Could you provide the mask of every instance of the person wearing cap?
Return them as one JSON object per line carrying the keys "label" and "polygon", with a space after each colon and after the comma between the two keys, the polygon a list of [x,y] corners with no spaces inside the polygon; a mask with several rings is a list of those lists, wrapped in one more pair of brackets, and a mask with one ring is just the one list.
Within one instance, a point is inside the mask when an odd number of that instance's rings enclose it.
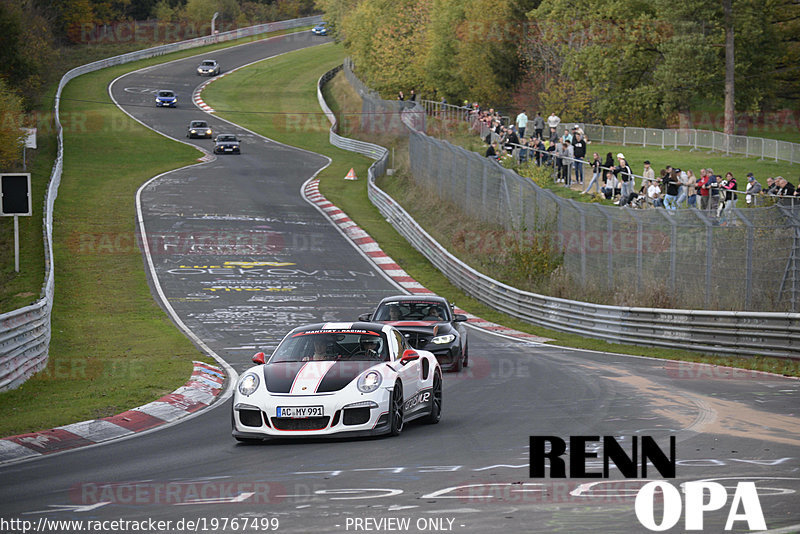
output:
{"label": "person wearing cap", "polygon": [[756,196],[762,192],[762,188],[759,182],[755,178],[752,172],[747,174],[746,196],[745,197],[747,206],[757,206]]}
{"label": "person wearing cap", "polygon": [[631,193],[633,192],[635,184],[634,185],[633,174],[630,167],[627,163],[626,159],[623,153],[617,153],[618,164],[613,171],[622,183],[620,197],[619,201],[614,203],[622,207],[628,204]]}
{"label": "person wearing cap", "polygon": [[644,168],[642,172],[642,176],[644,180],[655,180],[655,174],[654,170],[651,166],[650,160],[646,160],[642,163],[644,164]]}
{"label": "person wearing cap", "polygon": [[586,143],[583,139],[581,134],[575,131],[572,141],[573,153],[574,159],[575,179],[578,184],[583,185],[584,181],[584,160],[586,153]]}

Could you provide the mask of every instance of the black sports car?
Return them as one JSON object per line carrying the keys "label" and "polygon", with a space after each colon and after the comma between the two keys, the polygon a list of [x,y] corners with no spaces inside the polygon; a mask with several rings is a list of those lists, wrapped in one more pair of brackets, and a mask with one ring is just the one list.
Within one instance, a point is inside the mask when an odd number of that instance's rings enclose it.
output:
{"label": "black sports car", "polygon": [[433,353],[444,370],[459,371],[468,365],[468,348],[466,328],[463,323],[468,319],[465,315],[455,313],[452,305],[443,297],[423,295],[402,295],[384,298],[378,305],[374,312],[360,315],[359,320],[387,323],[398,328],[413,348]]}
{"label": "black sports car", "polygon": [[216,137],[214,151],[215,154],[230,153],[240,154],[240,142],[236,136],[232,134],[221,134]]}

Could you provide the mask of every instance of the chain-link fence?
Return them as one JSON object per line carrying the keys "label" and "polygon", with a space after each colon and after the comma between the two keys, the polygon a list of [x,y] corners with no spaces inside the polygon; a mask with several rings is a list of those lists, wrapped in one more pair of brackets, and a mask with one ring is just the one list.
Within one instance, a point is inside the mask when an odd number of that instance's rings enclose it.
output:
{"label": "chain-link fence", "polygon": [[472,216],[488,223],[500,225],[510,231],[543,233],[558,243],[564,254],[564,267],[577,284],[630,293],[650,287],[662,287],[672,299],[686,308],[777,311],[796,311],[800,306],[800,210],[784,206],[729,210],[722,218],[712,218],[697,209],[667,210],[660,209],[638,210],[578,202],[563,198],[489,159],[419,132],[411,132],[409,146],[411,169],[416,181],[457,205]]}

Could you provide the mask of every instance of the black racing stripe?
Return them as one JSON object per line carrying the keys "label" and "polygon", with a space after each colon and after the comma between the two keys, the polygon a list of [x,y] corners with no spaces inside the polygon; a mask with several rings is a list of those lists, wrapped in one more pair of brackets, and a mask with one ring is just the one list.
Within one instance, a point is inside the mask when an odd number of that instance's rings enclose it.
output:
{"label": "black racing stripe", "polygon": [[364,361],[349,362],[347,361],[338,361],[328,371],[318,387],[317,392],[321,393],[338,391],[346,386],[367,369],[376,365],[376,362]]}
{"label": "black racing stripe", "polygon": [[306,362],[281,362],[268,364],[264,366],[265,385],[268,391],[272,393],[289,393],[292,385],[299,371]]}

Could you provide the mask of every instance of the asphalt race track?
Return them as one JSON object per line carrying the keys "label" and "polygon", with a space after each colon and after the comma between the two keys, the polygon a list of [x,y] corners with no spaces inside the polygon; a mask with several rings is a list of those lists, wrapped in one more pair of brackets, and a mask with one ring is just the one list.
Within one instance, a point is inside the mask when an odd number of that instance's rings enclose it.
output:
{"label": "asphalt race track", "polygon": [[[175,532],[276,532],[566,532],[621,533],[648,532],[634,514],[634,496],[646,480],[624,480],[611,465],[613,481],[597,478],[529,479],[529,435],[613,436],[627,445],[634,437],[651,436],[667,452],[670,435],[676,437],[676,487],[682,482],[712,479],[729,488],[725,507],[705,514],[704,532],[722,532],[737,482],[755,481],[768,530],[774,532],[800,532],[800,382],[775,376],[616,355],[583,352],[519,341],[470,329],[470,368],[444,377],[444,413],[439,425],[410,424],[397,439],[289,441],[240,446],[230,435],[230,399],[180,423],[128,439],[0,467],[0,517],[30,521],[39,532],[70,532],[75,530],[50,521],[172,521],[168,526],[151,523],[138,531]],[[232,132],[243,138],[242,155],[226,155],[155,178],[141,190],[141,206],[156,279],[178,317],[202,342],[239,372],[250,366],[250,356],[259,349],[268,352],[291,326],[312,321],[350,321],[385,296],[399,291],[301,195],[301,186],[328,162],[325,158],[266,140],[202,112],[191,103],[192,90],[205,80],[195,75],[196,64],[207,56],[219,60],[224,70],[325,41],[304,32],[144,69],[116,80],[109,91],[129,114],[153,129],[211,151],[212,140],[185,140],[186,125],[193,119],[208,119],[215,133]],[[157,89],[174,89],[180,98],[178,109],[155,109],[152,94]],[[132,532],[131,524],[100,523],[96,532]],[[748,531],[746,521],[735,522],[734,532]],[[602,472],[602,460],[595,460],[588,471]],[[22,532],[7,523],[0,532]],[[683,532],[683,519],[669,532]],[[663,478],[650,466],[649,478]]]}

